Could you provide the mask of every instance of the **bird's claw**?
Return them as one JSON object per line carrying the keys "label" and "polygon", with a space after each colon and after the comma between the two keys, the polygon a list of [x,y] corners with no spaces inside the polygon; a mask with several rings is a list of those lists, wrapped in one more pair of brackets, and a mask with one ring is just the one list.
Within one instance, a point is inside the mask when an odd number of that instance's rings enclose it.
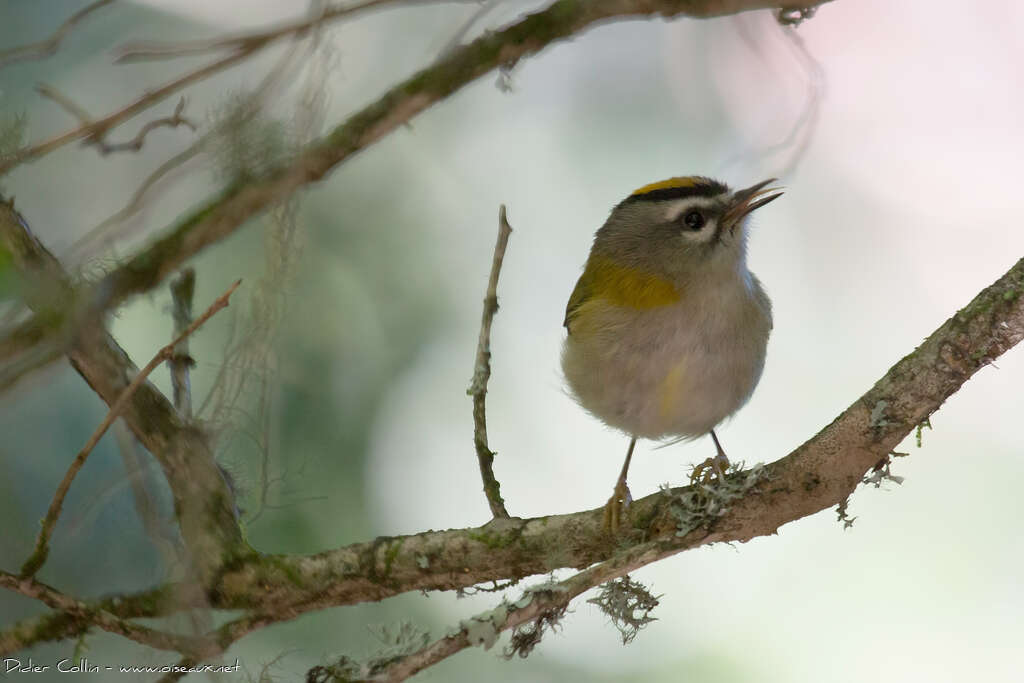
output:
{"label": "bird's claw", "polygon": [[701,463],[694,466],[690,476],[690,481],[691,485],[698,483],[705,484],[711,483],[713,477],[717,477],[718,481],[723,481],[725,477],[725,472],[731,464],[723,452],[712,458],[708,458]]}
{"label": "bird's claw", "polygon": [[629,507],[632,501],[631,494],[625,482],[620,481],[616,486],[611,497],[609,499],[604,508],[603,525],[604,530],[613,535],[618,533],[620,526],[623,521],[628,519],[629,513]]}

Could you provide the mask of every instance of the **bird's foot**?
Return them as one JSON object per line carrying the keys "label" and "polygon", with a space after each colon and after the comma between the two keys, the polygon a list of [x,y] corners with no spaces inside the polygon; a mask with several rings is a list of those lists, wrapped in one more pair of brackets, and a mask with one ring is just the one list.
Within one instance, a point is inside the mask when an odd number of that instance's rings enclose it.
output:
{"label": "bird's foot", "polygon": [[617,534],[623,521],[628,522],[629,514],[629,507],[632,501],[631,494],[625,481],[620,480],[616,485],[612,495],[604,507],[603,524],[604,530],[613,535]]}
{"label": "bird's foot", "polygon": [[711,483],[712,479],[716,476],[719,482],[723,481],[725,477],[725,473],[731,464],[723,451],[712,458],[708,458],[700,464],[694,466],[690,476],[690,481],[691,485],[698,483],[707,484]]}

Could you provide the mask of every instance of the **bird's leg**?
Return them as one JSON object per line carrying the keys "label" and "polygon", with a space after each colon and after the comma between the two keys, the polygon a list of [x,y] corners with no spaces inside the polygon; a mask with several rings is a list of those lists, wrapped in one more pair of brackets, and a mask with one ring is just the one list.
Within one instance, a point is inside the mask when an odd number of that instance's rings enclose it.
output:
{"label": "bird's leg", "polygon": [[691,484],[698,483],[708,483],[711,481],[712,473],[716,475],[719,481],[723,480],[730,463],[713,429],[711,429],[710,434],[716,446],[717,452],[715,458],[709,458],[694,467],[690,478]]}
{"label": "bird's leg", "polygon": [[632,500],[627,484],[627,473],[636,442],[636,438],[632,438],[629,445],[624,463],[611,497],[605,505],[603,527],[612,534],[617,533],[623,512],[628,513],[628,508]]}

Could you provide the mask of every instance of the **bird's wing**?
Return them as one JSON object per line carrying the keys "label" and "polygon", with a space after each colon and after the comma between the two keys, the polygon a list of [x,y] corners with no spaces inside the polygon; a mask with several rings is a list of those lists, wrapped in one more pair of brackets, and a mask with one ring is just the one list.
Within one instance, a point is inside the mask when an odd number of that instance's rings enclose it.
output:
{"label": "bird's wing", "polygon": [[590,269],[586,268],[580,277],[577,282],[567,304],[563,324],[571,335],[571,324],[578,313],[583,304],[592,298],[594,293],[591,283]]}
{"label": "bird's wing", "polygon": [[680,299],[679,291],[670,281],[635,268],[619,265],[613,259],[592,254],[569,299],[563,323],[572,334],[572,323],[584,314],[590,303],[597,305],[600,299],[611,305],[642,310],[673,304]]}

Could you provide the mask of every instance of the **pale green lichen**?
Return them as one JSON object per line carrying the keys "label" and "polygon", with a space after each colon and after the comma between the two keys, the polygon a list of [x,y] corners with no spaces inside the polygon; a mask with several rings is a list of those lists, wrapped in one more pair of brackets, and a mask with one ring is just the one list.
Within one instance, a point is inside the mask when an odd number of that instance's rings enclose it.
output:
{"label": "pale green lichen", "polygon": [[528,623],[518,625],[513,629],[510,644],[504,651],[504,657],[509,658],[515,655],[525,658],[539,642],[544,631],[556,628],[567,608],[568,600],[559,599],[558,595],[568,593],[568,588],[553,580],[527,588],[519,598],[513,602],[504,600],[495,608],[460,621],[458,625],[447,632],[446,637],[453,638],[464,635],[470,644],[488,649],[494,646],[506,626],[511,615],[532,605],[536,599],[542,598],[551,602],[552,606],[543,610]]}
{"label": "pale green lichen", "polygon": [[891,424],[886,418],[885,411],[890,402],[880,398],[876,403],[872,409],[869,420],[869,423],[872,428],[877,428],[884,427]]}
{"label": "pale green lichen", "polygon": [[391,665],[405,657],[424,648],[429,642],[429,633],[403,620],[393,632],[385,626],[370,627],[370,631],[381,641],[383,647],[363,661],[347,656],[342,656],[333,664],[316,666],[307,673],[307,681],[325,682],[358,681],[372,679],[386,671]]}
{"label": "pale green lichen", "polygon": [[932,428],[930,421],[930,417],[926,418],[916,426],[916,432],[915,436],[917,449],[922,447],[922,434],[923,428],[927,427],[930,431]]}
{"label": "pale green lichen", "polygon": [[743,469],[743,463],[732,463],[723,478],[716,478],[706,483],[698,483],[680,490],[674,490],[665,486],[661,489],[663,494],[669,498],[668,508],[676,522],[676,536],[681,537],[696,529],[709,526],[712,522],[726,513],[731,503],[746,495],[749,491],[768,478],[768,471],[762,463],[747,470]]}
{"label": "pale green lichen", "polygon": [[861,483],[873,485],[875,488],[879,488],[884,481],[891,481],[899,485],[903,484],[904,477],[892,474],[889,462],[887,458],[883,464],[873,469],[870,475],[863,478]]}
{"label": "pale green lichen", "polygon": [[485,650],[493,647],[506,623],[511,610],[516,610],[515,606],[504,600],[493,609],[470,617],[459,622],[458,626],[451,629],[446,633],[447,637],[452,638],[464,634],[471,645],[478,646],[483,646]]}
{"label": "pale green lichen", "polygon": [[597,597],[587,600],[588,603],[596,605],[601,611],[611,618],[613,625],[619,630],[624,645],[632,642],[641,629],[657,619],[650,616],[651,611],[658,605],[660,596],[653,596],[643,584],[633,581],[628,575],[603,584]]}
{"label": "pale green lichen", "polygon": [[568,608],[568,600],[559,596],[568,592],[568,588],[553,580],[531,587],[512,605],[518,609],[525,608],[539,598],[546,599],[551,603],[550,607],[543,609],[529,622],[515,627],[511,636],[509,645],[504,650],[505,659],[517,656],[526,658],[540,642],[545,631],[557,629]]}
{"label": "pale green lichen", "polygon": [[844,530],[852,528],[856,517],[852,517],[848,515],[849,497],[846,497],[837,507],[837,521],[842,523]]}

